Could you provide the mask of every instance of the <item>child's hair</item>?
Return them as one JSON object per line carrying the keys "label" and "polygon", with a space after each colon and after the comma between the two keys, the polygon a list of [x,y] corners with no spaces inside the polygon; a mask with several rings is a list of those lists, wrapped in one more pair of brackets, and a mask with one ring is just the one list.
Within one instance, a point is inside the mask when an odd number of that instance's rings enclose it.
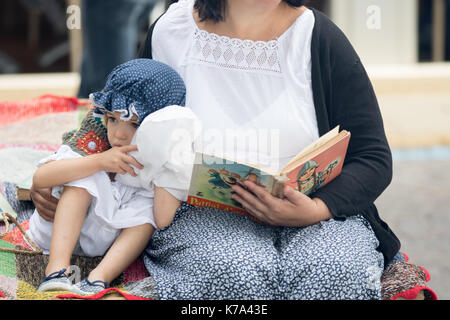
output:
{"label": "child's hair", "polygon": [[175,70],[165,64],[149,59],[135,59],[120,65],[113,70],[108,77],[104,91],[91,94],[90,98],[95,107],[83,120],[79,129],[63,134],[63,144],[70,146],[74,152],[84,156],[105,151],[110,148],[103,119],[104,113],[108,111],[120,111],[122,119],[129,120],[135,113],[138,117],[138,123],[142,122],[148,114],[170,105],[184,106],[186,93],[184,82]]}
{"label": "child's hair", "polygon": [[167,106],[173,105],[184,106],[185,104],[186,91],[184,83],[179,74],[169,66],[163,63],[149,59],[135,59],[122,64],[116,67],[110,74],[107,79],[105,87],[102,92],[95,92],[90,95],[90,99],[95,107],[94,114],[102,118],[105,112],[109,112],[120,111],[122,120],[129,120],[135,114],[137,115],[139,124],[143,121],[147,115]]}

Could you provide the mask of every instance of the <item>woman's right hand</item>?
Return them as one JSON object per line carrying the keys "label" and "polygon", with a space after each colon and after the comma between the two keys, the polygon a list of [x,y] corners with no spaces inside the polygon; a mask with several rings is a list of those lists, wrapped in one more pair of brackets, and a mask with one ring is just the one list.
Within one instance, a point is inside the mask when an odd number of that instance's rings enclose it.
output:
{"label": "woman's right hand", "polygon": [[58,199],[52,196],[51,192],[52,188],[44,188],[36,189],[33,184],[31,188],[30,187],[31,198],[39,215],[46,221],[53,222],[58,202]]}
{"label": "woman's right hand", "polygon": [[141,170],[143,169],[143,165],[139,163],[136,159],[128,154],[128,152],[139,150],[136,145],[129,145],[127,146],[117,147],[113,147],[106,151],[96,155],[98,158],[97,160],[103,171],[115,173],[124,174],[128,173],[133,176],[136,176],[136,173],[131,165]]}

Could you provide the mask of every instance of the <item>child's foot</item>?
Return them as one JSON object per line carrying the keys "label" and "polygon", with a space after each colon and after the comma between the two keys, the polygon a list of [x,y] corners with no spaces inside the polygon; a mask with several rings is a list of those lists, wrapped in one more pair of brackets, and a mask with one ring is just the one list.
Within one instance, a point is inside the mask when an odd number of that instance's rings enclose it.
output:
{"label": "child's foot", "polygon": [[71,291],[72,289],[72,284],[68,277],[65,273],[67,269],[62,269],[60,270],[52,273],[47,276],[44,277],[42,282],[39,286],[37,290],[37,292],[51,291]]}
{"label": "child's foot", "polygon": [[95,294],[109,288],[109,287],[108,283],[104,281],[98,280],[91,282],[86,277],[85,279],[77,283],[72,287],[71,291],[76,293],[80,295],[90,295]]}

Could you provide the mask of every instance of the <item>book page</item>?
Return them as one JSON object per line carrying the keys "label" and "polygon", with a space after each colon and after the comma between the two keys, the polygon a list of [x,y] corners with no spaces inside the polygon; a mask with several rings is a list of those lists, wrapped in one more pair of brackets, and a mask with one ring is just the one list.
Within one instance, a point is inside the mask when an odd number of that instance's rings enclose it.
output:
{"label": "book page", "polygon": [[325,144],[339,134],[339,125],[332,130],[327,133],[315,141],[305,148],[290,161],[281,171],[281,172],[285,172],[286,168],[290,167],[291,165],[308,153],[315,149],[317,149],[321,147],[321,146]]}
{"label": "book page", "polygon": [[283,168],[282,174],[286,173],[290,171],[296,167],[303,162],[311,158],[336,144],[343,139],[348,136],[350,136],[350,132],[343,130],[345,131],[342,131],[336,136],[329,140],[324,143],[321,143],[318,147],[314,148],[307,153],[303,154],[303,156],[301,157],[296,157],[296,162],[292,162],[284,168]]}

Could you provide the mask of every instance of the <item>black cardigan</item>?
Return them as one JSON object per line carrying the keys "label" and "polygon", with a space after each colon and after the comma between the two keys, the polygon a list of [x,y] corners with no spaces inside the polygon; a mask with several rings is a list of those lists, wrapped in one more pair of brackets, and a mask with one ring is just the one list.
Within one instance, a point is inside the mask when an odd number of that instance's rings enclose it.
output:
{"label": "black cardigan", "polygon": [[[391,153],[384,130],[383,122],[375,93],[368,76],[357,54],[343,32],[325,15],[319,11],[311,9],[316,17],[312,37],[311,49],[312,65],[312,87],[319,132],[321,136],[336,126],[351,132],[351,138],[342,172],[337,178],[314,193],[311,197],[318,197],[325,202],[335,219],[342,219],[362,213],[369,222],[380,243],[378,249],[383,253],[386,265],[400,249],[400,242],[385,222],[381,220],[374,202],[390,183],[392,178],[392,158]],[[147,39],[139,54],[140,58],[152,58],[151,37],[156,21],[149,29]]]}

